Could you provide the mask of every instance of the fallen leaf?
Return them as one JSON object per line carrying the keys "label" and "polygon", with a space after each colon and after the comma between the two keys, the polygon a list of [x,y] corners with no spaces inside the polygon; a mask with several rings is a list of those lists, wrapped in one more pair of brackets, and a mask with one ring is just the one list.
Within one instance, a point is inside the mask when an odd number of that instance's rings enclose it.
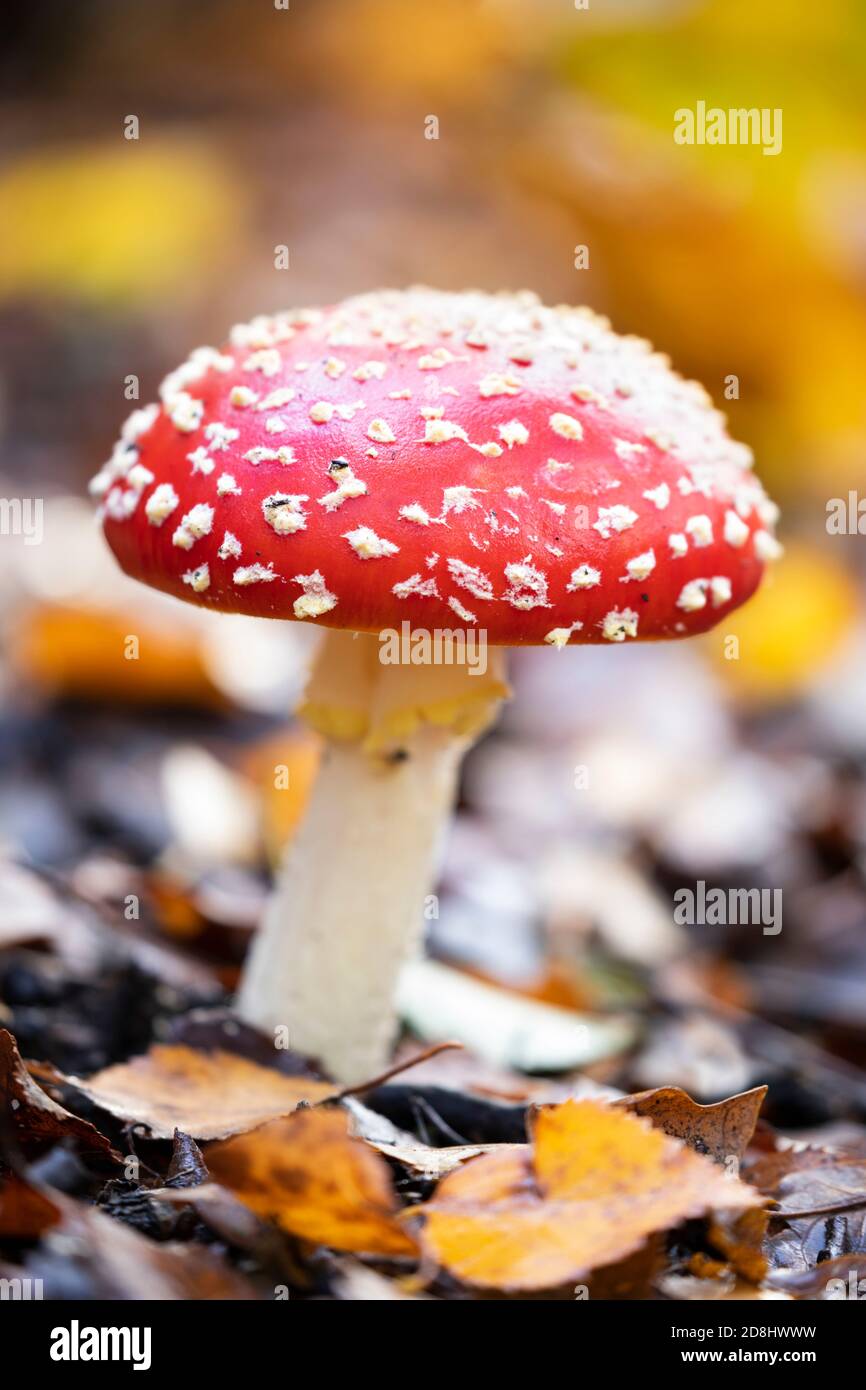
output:
{"label": "fallen leaf", "polygon": [[15,1173],[11,1173],[4,1179],[0,1180],[0,1237],[11,1238],[15,1240],[31,1240],[40,1236],[58,1222],[61,1218],[60,1210],[47,1194]]}
{"label": "fallen leaf", "polygon": [[200,1052],[225,1050],[269,1069],[275,1069],[284,1075],[322,1080],[324,1075],[311,1060],[302,1054],[286,1049],[275,1049],[273,1035],[263,1033],[240,1020],[225,1006],[197,1008],[171,1020],[167,1042],[181,1044]]}
{"label": "fallen leaf", "polygon": [[153,1046],[148,1053],[103,1070],[86,1081],[73,1077],[68,1080],[95,1104],[125,1122],[146,1125],[154,1139],[173,1139],[176,1129],[198,1140],[221,1139],[253,1129],[264,1122],[292,1112],[301,1101],[316,1102],[335,1094],[335,1088],[328,1083],[304,1077],[287,1076],[227,1051],[217,1050],[204,1052],[179,1044]]}
{"label": "fallen leaf", "polygon": [[866,1254],[861,1252],[844,1254],[822,1262],[812,1268],[804,1270],[780,1269],[772,1272],[766,1281],[774,1287],[801,1298],[835,1300],[855,1298],[859,1301],[866,1298]]}
{"label": "fallen leaf", "polygon": [[[406,1168],[415,1176],[428,1181],[437,1181],[468,1161],[481,1155],[488,1155],[501,1150],[506,1146],[492,1144],[476,1146],[467,1145],[436,1148],[420,1143],[393,1143],[369,1141],[379,1153]],[[525,1150],[526,1145],[514,1145],[515,1149]]]}
{"label": "fallen leaf", "polygon": [[[45,1297],[85,1297],[98,1300],[112,1299],[156,1301],[195,1300],[249,1300],[258,1297],[251,1284],[223,1259],[198,1245],[153,1241],[92,1207],[85,1206],[59,1194],[51,1194],[62,1213],[62,1221],[48,1232],[26,1262],[28,1276],[44,1279]],[[82,1286],[80,1292],[69,1294],[70,1281],[75,1276]]]}
{"label": "fallen leaf", "polygon": [[[866,1257],[866,1234],[863,1223],[864,1213],[860,1212],[847,1217],[816,1216],[786,1223],[775,1234],[771,1234],[764,1245],[769,1264],[774,1271],[803,1272],[848,1253],[859,1253],[861,1259]],[[771,1222],[771,1233],[776,1223]]]}
{"label": "fallen leaf", "polygon": [[219,1184],[208,1181],[199,1186],[180,1189],[169,1186],[148,1190],[149,1200],[178,1209],[186,1206],[192,1208],[200,1219],[226,1242],[253,1255],[263,1267],[286,1259],[279,1243],[285,1244],[283,1236],[242,1202],[229,1190]]}
{"label": "fallen leaf", "polygon": [[866,1163],[861,1159],[848,1160],[837,1156],[836,1160],[819,1166],[790,1172],[780,1179],[775,1189],[775,1198],[781,1205],[771,1213],[777,1218],[800,1212],[821,1214],[825,1208],[860,1202],[866,1214]]}
{"label": "fallen leaf", "polygon": [[389,1255],[413,1255],[416,1251],[415,1241],[397,1220],[398,1208],[386,1162],[363,1141],[350,1136],[348,1116],[340,1109],[303,1109],[285,1119],[275,1120],[251,1133],[208,1147],[206,1158],[212,1176],[259,1215],[273,1220],[285,1231],[304,1240],[341,1250]]}
{"label": "fallen leaf", "polygon": [[[866,1161],[860,1152],[847,1153],[841,1148],[820,1147],[800,1142],[794,1143],[768,1130],[759,1133],[761,1153],[751,1153],[742,1173],[749,1183],[779,1203],[778,1209],[769,1211],[773,1232],[763,1247],[771,1265],[783,1275],[791,1276],[850,1253],[866,1252]],[[855,1131],[853,1142],[856,1146],[861,1138]]]}
{"label": "fallen leaf", "polygon": [[653,1126],[682,1141],[699,1153],[707,1155],[723,1165],[732,1158],[739,1162],[743,1157],[754,1133],[760,1109],[767,1092],[767,1086],[760,1086],[711,1105],[700,1105],[679,1087],[663,1087],[626,1097],[613,1104],[650,1121]]}
{"label": "fallen leaf", "polygon": [[27,613],[18,632],[13,654],[15,663],[25,678],[57,695],[87,700],[98,699],[119,703],[222,708],[226,703],[206,672],[202,661],[200,636],[180,621],[170,626],[163,615],[136,613],[134,630],[140,641],[140,660],[123,660],[124,642],[128,640],[130,617],[121,607],[117,610],[45,604]]}
{"label": "fallen leaf", "polygon": [[863,1156],[849,1156],[838,1150],[799,1143],[788,1143],[786,1147],[779,1146],[776,1140],[777,1146],[749,1160],[744,1176],[749,1183],[768,1195],[778,1196],[783,1183],[799,1175],[803,1175],[818,1169],[839,1165],[864,1164]]}
{"label": "fallen leaf", "polygon": [[[626,1258],[596,1269],[586,1279],[588,1299],[594,1300],[645,1300],[654,1297],[654,1283],[661,1274],[665,1266],[664,1236],[661,1232],[651,1236],[632,1254]],[[568,1288],[567,1295],[572,1298],[575,1292]]]}
{"label": "fallen leaf", "polygon": [[166,1176],[166,1186],[170,1188],[183,1189],[200,1185],[207,1181],[208,1173],[201,1151],[189,1135],[176,1130],[173,1139],[173,1149],[171,1161]]}
{"label": "fallen leaf", "polygon": [[789,1143],[785,1148],[775,1139],[776,1147],[749,1162],[747,1173],[748,1181],[776,1200],[780,1205],[769,1213],[774,1224],[765,1249],[773,1267],[788,1273],[800,1272],[850,1253],[860,1253],[861,1260],[866,1257],[866,1163],[860,1154],[849,1155],[836,1149]]}
{"label": "fallen leaf", "polygon": [[[797,1128],[797,1139],[795,1143],[787,1140],[789,1147],[810,1147],[831,1152],[838,1157],[857,1158],[866,1161],[866,1125],[847,1120],[838,1120],[805,1129]],[[778,1137],[768,1126],[765,1147],[767,1151],[773,1151],[778,1143]]]}
{"label": "fallen leaf", "polygon": [[532,1146],[472,1160],[443,1180],[433,1201],[416,1210],[424,1218],[423,1242],[433,1258],[466,1284],[512,1290],[542,1290],[578,1281],[594,1270],[623,1260],[641,1247],[647,1237],[715,1209],[738,1211],[760,1204],[760,1196],[737,1179],[724,1176],[712,1163],[634,1116],[593,1101],[570,1102],[539,1111],[531,1120]]}
{"label": "fallen leaf", "polygon": [[18,1146],[27,1157],[31,1157],[66,1139],[72,1140],[83,1156],[95,1156],[104,1162],[108,1160],[119,1163],[121,1159],[104,1136],[89,1122],[70,1113],[50,1098],[32,1078],[20,1056],[15,1039],[7,1030],[0,1028],[0,1122],[11,1126]]}

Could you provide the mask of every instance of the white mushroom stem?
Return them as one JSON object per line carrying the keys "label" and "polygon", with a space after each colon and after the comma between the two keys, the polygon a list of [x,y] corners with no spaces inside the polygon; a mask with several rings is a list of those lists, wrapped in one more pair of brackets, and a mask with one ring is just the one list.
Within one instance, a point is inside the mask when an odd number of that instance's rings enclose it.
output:
{"label": "white mushroom stem", "polygon": [[265,1031],[285,1027],[291,1048],[320,1059],[334,1078],[349,1084],[372,1076],[386,1064],[396,1030],[393,999],[403,961],[419,946],[443,837],[452,810],[460,762],[468,746],[492,718],[507,688],[497,673],[471,674],[472,666],[380,665],[377,639],[332,632],[326,638],[308,690],[305,712],[328,737],[323,763],[305,818],[294,840],[253,947],[240,988],[237,1010],[242,1018]]}
{"label": "white mushroom stem", "polygon": [[240,992],[239,1013],[244,1019],[268,1030],[285,1024],[292,1048],[319,1058],[334,1077],[345,1082],[358,1081],[382,1071],[394,1033],[393,999],[399,970],[410,951],[418,944],[424,922],[424,895],[430,891],[439,839],[452,809],[457,768],[466,743],[443,730],[424,729],[413,737],[411,756],[391,767],[365,753],[358,744],[330,744],[311,802],[264,918]]}

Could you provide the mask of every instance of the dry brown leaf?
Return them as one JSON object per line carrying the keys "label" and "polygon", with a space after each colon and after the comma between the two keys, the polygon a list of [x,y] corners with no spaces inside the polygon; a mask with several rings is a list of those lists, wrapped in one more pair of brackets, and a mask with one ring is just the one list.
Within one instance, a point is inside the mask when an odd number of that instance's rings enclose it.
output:
{"label": "dry brown leaf", "polygon": [[[592,1300],[645,1300],[653,1297],[655,1282],[660,1276],[665,1266],[664,1234],[659,1233],[649,1237],[633,1254],[610,1265],[596,1269],[586,1280],[588,1298]],[[568,1289],[568,1297],[574,1297],[574,1290]]]}
{"label": "dry brown leaf", "polygon": [[578,1281],[599,1267],[614,1264],[640,1248],[648,1236],[715,1209],[740,1211],[760,1204],[759,1195],[735,1178],[726,1177],[710,1162],[631,1114],[591,1101],[570,1102],[541,1110],[532,1120],[533,1147],[471,1160],[440,1183],[435,1200],[416,1210],[424,1217],[423,1240],[431,1256],[463,1282],[482,1287],[516,1290],[540,1290]]}
{"label": "dry brown leaf", "polygon": [[[750,1162],[745,1176],[750,1183],[766,1194],[779,1198],[783,1189],[793,1190],[795,1186],[806,1186],[804,1175],[823,1169],[839,1167],[864,1167],[864,1158],[858,1155],[849,1156],[845,1152],[829,1148],[789,1144],[786,1148],[779,1147],[761,1154]],[[817,1182],[821,1181],[821,1174],[816,1174]],[[793,1205],[788,1201],[789,1207],[793,1210]]]}
{"label": "dry brown leaf", "polygon": [[60,1210],[47,1194],[17,1174],[11,1173],[4,1179],[0,1179],[0,1237],[22,1240],[33,1240],[55,1225],[61,1218]]}
{"label": "dry brown leaf", "polygon": [[254,1212],[229,1190],[216,1182],[207,1181],[197,1186],[184,1188],[150,1188],[147,1192],[148,1200],[165,1204],[176,1209],[188,1207],[225,1242],[252,1255],[260,1266],[267,1267],[275,1264],[284,1265],[283,1237],[280,1232]]}
{"label": "dry brown leaf", "polygon": [[211,1175],[259,1215],[274,1220],[284,1231],[309,1241],[341,1250],[389,1255],[413,1255],[417,1244],[396,1218],[398,1209],[386,1162],[363,1141],[350,1136],[347,1115],[339,1109],[304,1109],[285,1119],[276,1120],[251,1133],[208,1148],[206,1158]]}
{"label": "dry brown leaf", "polygon": [[767,1086],[760,1086],[711,1105],[700,1105],[679,1087],[663,1087],[639,1093],[614,1102],[620,1107],[651,1122],[653,1126],[682,1141],[698,1152],[707,1155],[723,1165],[733,1158],[738,1162],[742,1159],[754,1133],[760,1109],[767,1092]]}
{"label": "dry brown leaf", "polygon": [[27,1262],[28,1273],[44,1278],[49,1289],[57,1271],[57,1258],[53,1248],[54,1241],[90,1284],[94,1299],[131,1299],[148,1301],[229,1300],[252,1300],[258,1295],[250,1283],[223,1258],[196,1244],[151,1241],[126,1225],[92,1208],[55,1193],[51,1194],[62,1214],[62,1222],[51,1230]]}
{"label": "dry brown leaf", "polygon": [[102,1161],[121,1162],[120,1156],[113,1150],[107,1138],[88,1122],[70,1113],[50,1098],[32,1078],[20,1056],[14,1037],[7,1030],[0,1028],[0,1121],[11,1125],[21,1151],[28,1157],[35,1156],[64,1139],[71,1139],[82,1154],[96,1157]]}
{"label": "dry brown leaf", "polygon": [[199,1140],[222,1139],[251,1130],[269,1120],[291,1113],[301,1101],[317,1102],[336,1093],[332,1084],[302,1076],[288,1076],[225,1050],[199,1051],[180,1044],[153,1046],[147,1054],[103,1070],[86,1081],[70,1078],[71,1082],[94,1103],[123,1121],[147,1125],[153,1138],[172,1139],[176,1128]]}
{"label": "dry brown leaf", "polygon": [[799,1298],[836,1300],[855,1297],[860,1302],[866,1295],[866,1252],[849,1253],[821,1262],[816,1266],[807,1270],[779,1269],[768,1274],[767,1283]]}
{"label": "dry brown leaf", "polygon": [[847,1159],[838,1156],[835,1160],[809,1168],[793,1170],[779,1179],[774,1195],[780,1205],[772,1214],[777,1217],[796,1219],[796,1213],[823,1213],[834,1208],[850,1207],[853,1216],[857,1207],[866,1208],[866,1163],[861,1159]]}

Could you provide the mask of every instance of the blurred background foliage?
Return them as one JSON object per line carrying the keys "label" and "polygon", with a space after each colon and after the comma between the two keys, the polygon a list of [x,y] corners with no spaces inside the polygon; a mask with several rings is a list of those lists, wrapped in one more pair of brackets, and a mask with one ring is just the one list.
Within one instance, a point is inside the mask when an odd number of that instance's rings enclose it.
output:
{"label": "blurred background foliage", "polygon": [[[46,496],[46,544],[0,537],[6,718],[41,693],[122,708],[149,702],[283,720],[300,681],[308,634],[200,614],[137,590],[116,575],[93,528],[83,491],[129,410],[124,378],[134,372],[147,402],[163,374],[199,342],[220,343],[231,321],[292,303],[327,302],[380,284],[535,289],[546,301],[586,302],[669,353],[678,369],[701,380],[729,416],[732,433],[753,446],[762,478],[781,505],[789,558],[737,619],[688,649],[526,653],[516,665],[518,698],[501,729],[469,769],[450,882],[459,906],[439,929],[442,952],[460,957],[485,912],[497,920],[500,964],[503,902],[523,926],[538,919],[538,890],[515,882],[516,859],[594,832],[625,856],[650,852],[655,874],[754,874],[808,896],[820,871],[838,887],[821,940],[864,924],[866,701],[863,536],[827,536],[826,501],[866,487],[866,119],[866,9],[860,0],[592,0],[585,11],[563,0],[292,0],[285,11],[266,0],[32,0],[4,15],[0,141],[0,494]],[[783,110],[783,152],[771,158],[758,147],[677,146],[674,111],[698,103]],[[167,767],[151,823],[116,833],[114,843],[146,860],[170,847],[170,871],[183,862],[184,834],[172,820],[173,773]],[[20,793],[0,803],[0,839],[15,852],[62,860],[77,845],[22,814]],[[263,843],[270,858],[295,821],[318,751],[294,732],[286,755],[298,772],[291,806],[265,797]],[[104,806],[105,747],[91,733],[68,784],[100,827],[121,814]],[[273,755],[274,722],[242,754],[209,724],[212,756],[248,787]],[[578,805],[570,767],[594,748],[605,776]],[[148,639],[135,671],[117,655],[131,611]],[[124,763],[143,801],[152,769],[146,740]],[[468,888],[464,871],[479,834],[488,846],[490,876]],[[598,904],[572,903],[566,914],[598,918]],[[521,786],[523,825],[503,786]],[[274,269],[276,245],[290,247],[290,269]],[[739,660],[725,659],[724,639],[739,635]],[[124,140],[124,119],[138,117],[139,140]],[[159,743],[202,734],[193,722]],[[579,245],[589,247],[589,268],[574,268]],[[439,120],[439,139],[424,139],[428,116]],[[203,773],[202,796],[220,797]],[[740,395],[722,399],[732,375]]]}
{"label": "blurred background foliage", "polygon": [[[738,375],[741,395],[728,406],[733,426],[756,447],[767,482],[794,503],[822,501],[828,484],[858,486],[864,473],[866,322],[866,117],[862,103],[866,14],[857,0],[792,7],[783,0],[600,0],[581,11],[563,0],[440,0],[430,6],[388,0],[293,0],[285,12],[266,4],[83,1],[73,7],[41,0],[9,17],[3,69],[5,166],[0,183],[0,295],[15,328],[41,314],[44,332],[63,335],[61,316],[86,315],[103,354],[112,335],[141,365],[144,382],[193,337],[219,338],[228,320],[262,305],[331,298],[378,283],[423,279],[452,287],[530,284],[550,300],[586,301],[610,313],[618,327],[648,335],[720,397],[726,375]],[[709,105],[782,108],[784,152],[767,158],[758,147],[675,146],[672,113],[700,99]],[[283,241],[291,247],[291,270],[274,271],[272,247]],[[590,246],[590,269],[574,270],[574,245]],[[127,114],[141,121],[138,142],[122,139]],[[428,113],[440,120],[440,140],[422,139]]]}
{"label": "blurred background foliage", "polygon": [[[41,0],[8,15],[3,69],[3,171],[0,177],[0,294],[9,367],[6,411],[27,416],[35,358],[50,361],[70,395],[82,478],[112,429],[108,365],[127,355],[148,395],[164,363],[194,339],[219,339],[228,321],[264,306],[333,298],[374,284],[423,279],[450,287],[532,285],[547,299],[588,302],[610,314],[617,327],[649,336],[720,399],[727,375],[739,377],[739,399],[727,403],[733,429],[755,446],[766,481],[789,505],[821,505],[828,492],[863,483],[866,424],[866,134],[861,85],[866,61],[866,10],[855,0],[792,7],[783,0],[598,0],[583,11],[563,0],[440,0],[429,6],[389,0],[295,0],[285,12],[266,4],[83,1],[73,6]],[[672,140],[673,112],[696,103],[783,109],[784,152],[767,158],[758,147],[678,146]],[[276,243],[290,246],[290,271],[272,269]],[[128,113],[141,122],[138,142],[122,139]],[[575,271],[573,247],[589,246],[590,268]],[[440,140],[423,140],[426,115],[439,118]],[[38,411],[49,439],[62,414]]]}

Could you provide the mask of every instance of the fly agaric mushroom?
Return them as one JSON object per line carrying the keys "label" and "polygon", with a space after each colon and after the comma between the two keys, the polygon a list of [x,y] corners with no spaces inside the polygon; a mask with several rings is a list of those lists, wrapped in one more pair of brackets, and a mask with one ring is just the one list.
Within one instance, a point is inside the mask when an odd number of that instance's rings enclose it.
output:
{"label": "fly agaric mushroom", "polygon": [[[607,321],[585,309],[543,307],[533,295],[444,294],[420,288],[363,295],[324,310],[291,311],[235,327],[224,350],[199,349],[161,385],[162,403],[134,413],[95,483],[109,545],[129,575],[207,608],[304,621],[325,629],[301,713],[328,741],[323,769],[253,948],[238,1000],[241,1016],[262,1028],[288,1024],[293,1046],[320,1058],[337,1078],[354,1082],[378,1069],[394,1036],[393,994],[399,968],[418,936],[441,833],[449,817],[461,757],[506,697],[502,648],[530,644],[566,645],[687,637],[707,630],[750,596],[779,548],[773,534],[777,511],[752,473],[749,449],[731,441],[702,387],[680,379],[644,340],[615,335]],[[387,664],[379,634],[391,630],[482,634],[491,651],[486,671],[457,664]]]}

